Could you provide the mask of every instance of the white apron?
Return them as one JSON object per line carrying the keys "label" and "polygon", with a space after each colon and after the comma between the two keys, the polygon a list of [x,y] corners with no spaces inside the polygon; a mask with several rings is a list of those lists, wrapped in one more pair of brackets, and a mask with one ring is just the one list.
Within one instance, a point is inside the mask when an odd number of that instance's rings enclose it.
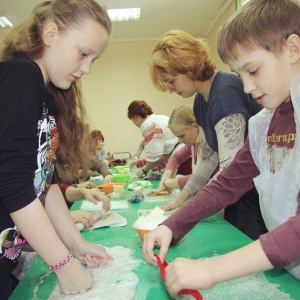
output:
{"label": "white apron", "polygon": [[[270,122],[275,111],[264,109],[249,120],[249,135],[250,149],[255,163],[260,171],[260,175],[254,178],[254,183],[259,195],[260,206],[263,218],[269,231],[277,227],[285,222],[291,217],[296,215],[298,204],[298,193],[300,189],[300,139],[296,137],[294,147],[294,149],[283,159],[281,169],[275,173],[270,173],[270,155],[267,151],[268,147],[267,140],[267,134]],[[293,80],[291,84],[291,97],[294,110],[294,116],[296,124],[296,131],[297,137],[300,127],[300,73],[298,73]],[[300,278],[300,260],[297,260],[284,268],[299,280]]]}

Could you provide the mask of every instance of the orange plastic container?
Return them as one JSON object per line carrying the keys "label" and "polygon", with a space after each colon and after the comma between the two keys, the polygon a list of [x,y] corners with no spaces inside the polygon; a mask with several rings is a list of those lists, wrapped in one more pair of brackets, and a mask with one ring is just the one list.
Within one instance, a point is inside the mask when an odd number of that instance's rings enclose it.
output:
{"label": "orange plastic container", "polygon": [[113,191],[113,186],[116,185],[123,185],[125,187],[127,183],[123,182],[116,182],[114,183],[109,183],[100,185],[99,189],[106,193],[107,194],[113,193],[114,189]]}
{"label": "orange plastic container", "polygon": [[137,230],[137,232],[141,239],[143,239],[144,235],[150,232],[152,230],[140,229],[135,226],[135,222],[134,224],[133,222],[132,227]]}

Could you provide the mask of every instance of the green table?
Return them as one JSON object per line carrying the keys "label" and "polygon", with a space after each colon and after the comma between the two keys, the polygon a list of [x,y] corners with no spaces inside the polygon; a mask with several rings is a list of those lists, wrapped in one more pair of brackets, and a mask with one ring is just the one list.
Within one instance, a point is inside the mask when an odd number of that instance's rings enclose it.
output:
{"label": "green table", "polygon": [[[130,225],[138,218],[137,213],[137,209],[150,209],[162,204],[158,202],[150,203],[140,202],[142,203],[129,203],[129,208],[125,210],[117,210],[116,212],[127,218],[128,225],[124,227],[109,228],[105,228],[82,232],[83,237],[90,242],[95,243],[100,243],[107,247],[120,246],[135,249],[134,256],[139,259],[143,260],[141,264],[135,271],[139,278],[139,282],[136,288],[136,292],[134,300],[149,300],[160,299],[158,300],[170,299],[156,267],[147,264],[143,259],[141,252],[142,242],[135,229]],[[203,257],[211,257],[224,254],[249,243],[251,240],[246,236],[219,216],[216,215],[199,222],[197,226],[183,238],[176,247],[171,247],[168,252],[167,261],[171,261],[178,257],[185,257],[196,259]],[[53,290],[56,283],[56,276],[50,272],[40,258],[37,258],[24,277],[10,298],[12,300],[43,299],[47,299]],[[273,270],[264,272],[270,284],[276,284],[280,290],[290,295],[291,299],[300,299],[300,282],[283,270]],[[81,206],[79,201],[73,205],[72,210],[77,209]],[[132,191],[126,191],[126,200],[132,193]],[[158,181],[152,181],[153,186],[157,186]],[[242,295],[237,295],[237,299],[244,299]],[[156,284],[152,285],[155,280]]]}

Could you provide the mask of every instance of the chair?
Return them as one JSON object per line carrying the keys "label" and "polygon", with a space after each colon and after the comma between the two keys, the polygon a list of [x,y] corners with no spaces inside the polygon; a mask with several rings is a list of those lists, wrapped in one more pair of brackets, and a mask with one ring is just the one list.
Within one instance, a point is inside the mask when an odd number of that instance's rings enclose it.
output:
{"label": "chair", "polygon": [[112,154],[112,159],[114,160],[118,159],[123,160],[131,159],[131,155],[130,152],[116,152]]}

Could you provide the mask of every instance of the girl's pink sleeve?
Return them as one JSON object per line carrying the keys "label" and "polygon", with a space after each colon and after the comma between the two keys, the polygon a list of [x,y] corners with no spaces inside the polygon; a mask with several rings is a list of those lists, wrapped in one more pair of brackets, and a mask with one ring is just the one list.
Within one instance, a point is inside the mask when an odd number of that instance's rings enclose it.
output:
{"label": "girl's pink sleeve", "polygon": [[191,149],[189,146],[185,145],[183,147],[171,155],[171,156],[168,161],[168,163],[166,167],[167,170],[171,170],[173,172],[177,171],[178,167],[184,162],[191,156]]}
{"label": "girl's pink sleeve", "polygon": [[180,189],[183,189],[186,184],[191,176],[191,174],[189,175],[183,176],[178,178],[178,184]]}

